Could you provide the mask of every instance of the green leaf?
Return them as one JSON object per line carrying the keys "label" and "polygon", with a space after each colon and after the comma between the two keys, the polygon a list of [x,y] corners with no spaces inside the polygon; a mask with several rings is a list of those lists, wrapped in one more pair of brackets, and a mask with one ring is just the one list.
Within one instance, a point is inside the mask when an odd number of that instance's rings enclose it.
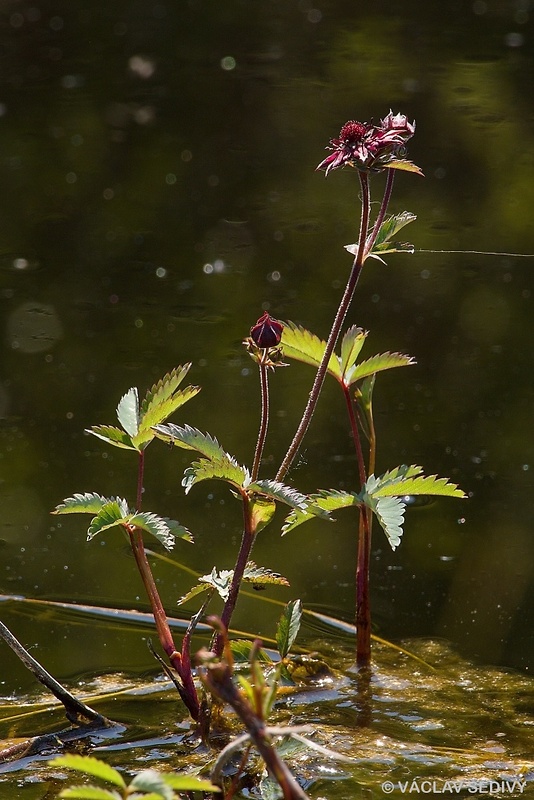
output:
{"label": "green leaf", "polygon": [[454,483],[450,483],[447,478],[441,478],[435,475],[427,476],[422,475],[422,468],[414,465],[409,467],[402,465],[378,478],[370,476],[364,488],[367,493],[377,497],[383,497],[413,495],[425,495],[444,496],[462,498],[466,497],[465,493]]}
{"label": "green leaf", "polygon": [[251,641],[243,639],[230,640],[230,648],[235,661],[240,664],[249,663],[253,646],[254,646],[254,653],[257,660],[263,663],[272,664],[273,662],[267,651],[262,648],[256,648]]}
{"label": "green leaf", "polygon": [[184,604],[201,593],[213,590],[213,587],[208,583],[204,582],[196,585],[188,592],[177,601],[178,606]]}
{"label": "green leaf", "polygon": [[242,488],[248,484],[250,480],[250,476],[248,470],[244,467],[238,464],[236,460],[226,454],[221,458],[212,461],[204,458],[199,461],[194,463],[184,471],[184,477],[182,480],[182,484],[187,494],[193,485],[203,480],[212,479],[223,480],[230,483],[237,488]]}
{"label": "green leaf", "polygon": [[309,502],[308,498],[294,489],[276,481],[267,479],[268,480],[260,480],[250,484],[247,487],[249,491],[258,492],[270,498],[284,503],[292,508],[305,510]]}
{"label": "green leaf", "polygon": [[174,800],[175,796],[173,790],[168,783],[165,782],[162,775],[154,769],[147,769],[138,773],[131,782],[129,788],[129,792],[133,789],[148,793],[155,793],[165,800]]}
{"label": "green leaf", "polygon": [[357,405],[359,419],[364,433],[369,442],[374,431],[374,425],[372,403],[372,398],[376,377],[376,372],[362,380],[355,393],[355,398]]}
{"label": "green leaf", "polygon": [[374,356],[353,366],[347,370],[344,378],[346,385],[351,385],[355,382],[378,372],[394,368],[416,364],[413,358],[405,354],[386,352]]}
{"label": "green leaf", "polygon": [[289,602],[285,607],[278,623],[276,634],[276,639],[279,652],[281,659],[286,658],[297,636],[301,624],[302,608],[302,604],[300,600],[295,600]]}
{"label": "green leaf", "polygon": [[[326,342],[320,339],[314,334],[307,330],[289,321],[284,326],[281,342],[283,351],[285,357],[292,358],[315,367],[319,367],[326,348]],[[338,358],[333,353],[329,361],[328,372],[332,375],[339,381],[341,380],[341,372]]]}
{"label": "green leaf", "polygon": [[139,426],[139,405],[138,392],[136,387],[132,387],[121,399],[117,407],[116,411],[119,422],[127,433],[133,438],[137,433]]}
{"label": "green leaf", "polygon": [[107,504],[112,501],[96,493],[83,493],[85,494],[76,493],[71,497],[67,498],[60,504],[56,508],[52,513],[55,514],[80,513],[97,513]]}
{"label": "green leaf", "polygon": [[421,168],[416,165],[411,161],[407,160],[396,159],[383,165],[384,167],[390,169],[396,169],[405,171],[412,172],[424,177],[424,173],[422,172]]}
{"label": "green leaf", "polygon": [[233,570],[223,570],[219,571],[214,567],[212,570],[211,574],[202,576],[198,579],[200,583],[205,583],[215,589],[225,602],[228,598],[230,586],[233,576]]}
{"label": "green leaf", "polygon": [[410,212],[405,211],[395,215],[388,217],[381,225],[371,252],[381,252],[387,247],[391,239],[403,228],[417,219],[416,215]]}
{"label": "green leaf", "polygon": [[103,425],[98,425],[85,430],[87,432],[99,438],[107,443],[120,448],[135,450],[137,449],[134,445],[130,436],[124,431],[113,426]]}
{"label": "green leaf", "polygon": [[347,330],[342,339],[341,346],[341,350],[340,367],[342,376],[346,382],[345,376],[348,371],[352,369],[359,355],[369,333],[355,325]]}
{"label": "green leaf", "polygon": [[117,792],[108,790],[94,786],[85,785],[83,786],[75,786],[64,789],[60,792],[59,797],[65,800],[122,800],[123,794],[119,795]]}
{"label": "green leaf", "polygon": [[330,516],[330,512],[338,510],[341,508],[360,505],[361,502],[356,494],[336,490],[321,490],[320,492],[309,496],[310,505],[303,511],[296,509],[289,514],[282,528],[282,535],[286,534],[301,524],[315,517],[321,517],[330,521],[334,521]]}
{"label": "green leaf", "polygon": [[130,517],[130,513],[125,500],[118,498],[111,500],[103,506],[99,513],[92,519],[87,532],[87,541],[93,539],[98,533],[120,524],[128,524]]}
{"label": "green leaf", "polygon": [[212,460],[230,458],[215,438],[187,425],[183,426],[179,426],[171,423],[167,425],[158,425],[154,426],[155,433],[159,438],[168,443],[184,449],[196,450],[208,459]]}
{"label": "green leaf", "polygon": [[126,784],[121,774],[116,770],[104,762],[92,756],[71,755],[60,756],[48,762],[51,767],[62,767],[75,770],[111,783],[119,787],[124,788]]}
{"label": "green leaf", "polygon": [[395,550],[400,543],[403,531],[402,528],[404,521],[404,513],[406,505],[399,497],[376,497],[371,495],[365,494],[364,501],[367,506],[372,509],[389,542],[392,549]]}
{"label": "green leaf", "polygon": [[[144,418],[161,405],[166,403],[174,394],[181,383],[188,373],[191,367],[191,362],[182,366],[178,366],[168,373],[148,390],[141,404],[140,413],[141,417]],[[165,421],[160,418],[159,422]]]}
{"label": "green leaf", "polygon": [[139,512],[130,516],[129,523],[144,530],[154,536],[166,549],[171,550],[175,544],[175,537],[179,536],[190,541],[192,540],[190,532],[176,521],[161,517],[153,513],[147,512]]}
{"label": "green leaf", "polygon": [[165,782],[174,789],[178,791],[192,791],[215,792],[219,792],[221,791],[220,787],[215,786],[207,780],[199,778],[193,775],[182,775],[174,773],[164,774],[162,776]]}
{"label": "green leaf", "polygon": [[257,534],[262,530],[272,521],[276,508],[274,500],[261,494],[256,494],[251,497],[250,502],[249,511],[251,519],[251,529]]}
{"label": "green leaf", "polygon": [[290,586],[289,582],[286,578],[279,574],[263,567],[258,567],[255,562],[249,561],[246,565],[243,576],[243,582],[250,583],[257,587],[264,587],[268,585],[277,585]]}

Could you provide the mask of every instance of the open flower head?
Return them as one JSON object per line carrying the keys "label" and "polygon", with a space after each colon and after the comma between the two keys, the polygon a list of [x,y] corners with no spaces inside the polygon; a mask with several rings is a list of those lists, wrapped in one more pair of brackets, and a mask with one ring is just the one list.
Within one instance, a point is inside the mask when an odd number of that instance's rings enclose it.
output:
{"label": "open flower head", "polygon": [[404,160],[405,144],[415,134],[415,121],[411,124],[405,115],[394,114],[391,110],[378,126],[373,123],[363,123],[352,120],[343,125],[338,138],[331,139],[329,149],[333,151],[318,165],[317,170],[324,169],[327,176],[331,170],[348,165],[364,172],[379,171],[388,168],[403,169],[421,174],[421,170],[411,162]]}

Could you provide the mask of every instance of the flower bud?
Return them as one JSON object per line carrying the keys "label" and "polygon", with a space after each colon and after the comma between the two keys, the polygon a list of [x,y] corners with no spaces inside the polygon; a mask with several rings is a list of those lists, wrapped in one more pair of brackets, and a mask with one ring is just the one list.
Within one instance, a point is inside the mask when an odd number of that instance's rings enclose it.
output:
{"label": "flower bud", "polygon": [[250,330],[250,337],[257,346],[262,349],[267,349],[275,347],[280,343],[283,330],[283,324],[274,319],[266,311]]}

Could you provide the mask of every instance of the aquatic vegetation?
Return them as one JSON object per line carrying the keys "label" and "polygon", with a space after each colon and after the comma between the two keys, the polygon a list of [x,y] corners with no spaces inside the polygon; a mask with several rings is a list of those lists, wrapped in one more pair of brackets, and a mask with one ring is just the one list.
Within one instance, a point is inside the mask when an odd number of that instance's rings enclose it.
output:
{"label": "aquatic vegetation", "polygon": [[[137,387],[129,388],[117,405],[118,426],[100,423],[87,431],[109,445],[137,454],[135,500],[88,490],[74,493],[58,504],[53,514],[90,514],[87,540],[116,527],[126,535],[152,610],[159,640],[167,660],[153,652],[178,692],[204,743],[211,743],[217,707],[221,701],[231,706],[247,730],[238,743],[245,750],[242,771],[252,744],[258,749],[285,800],[304,800],[307,796],[279,755],[275,740],[281,733],[268,723],[282,680],[293,683],[290,653],[302,619],[299,600],[288,603],[277,629],[278,663],[263,657],[260,643],[253,644],[247,655],[249,676],[236,675],[229,632],[242,585],[249,584],[258,589],[273,585],[288,586],[288,578],[250,559],[258,535],[274,522],[277,505],[288,509],[281,531],[284,535],[316,517],[330,523],[335,512],[352,508],[357,518],[358,552],[355,579],[357,644],[356,655],[362,697],[369,693],[371,656],[370,560],[372,525],[375,519],[393,549],[401,544],[407,497],[419,494],[463,498],[464,492],[445,478],[425,474],[421,466],[400,464],[376,475],[377,433],[373,412],[373,399],[377,374],[415,363],[411,357],[391,350],[359,360],[369,334],[354,324],[342,335],[343,325],[367,259],[383,260],[384,255],[413,251],[411,244],[397,241],[397,234],[416,217],[408,212],[387,216],[397,170],[422,175],[420,168],[406,159],[406,142],[415,134],[415,126],[404,115],[391,112],[379,124],[348,121],[330,144],[331,153],[316,167],[327,174],[347,166],[355,169],[361,201],[358,241],[344,248],[354,257],[349,275],[326,342],[293,322],[274,319],[266,310],[252,327],[243,344],[258,368],[261,392],[260,422],[251,466],[242,463],[213,435],[186,423],[177,424],[168,420],[200,392],[199,385],[182,386],[192,364],[177,366],[149,389],[141,401]],[[144,510],[145,458],[147,447],[157,440],[191,454],[194,460],[185,470],[181,483],[186,496],[202,481],[222,481],[240,505],[243,535],[231,570],[211,565],[179,603],[198,598],[200,605],[177,644],[150,563],[143,537],[153,535],[166,550],[174,548],[177,539],[192,542],[192,533],[178,521]],[[358,485],[351,490],[330,488],[304,494],[285,480],[308,431],[327,375],[334,378],[342,391],[358,467]],[[263,453],[271,419],[270,374],[281,368],[297,369],[291,361],[303,362],[317,370],[298,428],[276,473],[264,478]],[[207,617],[214,630],[210,646],[196,657],[192,650],[192,636],[216,597],[221,603],[217,617]],[[382,171],[387,174],[376,218],[371,222],[371,178]],[[145,792],[145,786],[163,786],[164,778],[143,781],[137,776],[130,786]],[[314,747],[289,725],[284,735]],[[212,779],[224,786],[219,760],[213,768]],[[227,745],[234,754],[235,742]],[[339,355],[335,349],[341,337]]]}

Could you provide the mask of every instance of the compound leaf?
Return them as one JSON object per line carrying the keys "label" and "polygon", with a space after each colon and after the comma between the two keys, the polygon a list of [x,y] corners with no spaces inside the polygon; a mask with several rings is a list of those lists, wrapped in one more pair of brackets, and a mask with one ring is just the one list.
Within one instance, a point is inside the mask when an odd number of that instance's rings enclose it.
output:
{"label": "compound leaf", "polygon": [[87,540],[89,541],[95,536],[103,531],[120,524],[129,524],[131,516],[126,501],[120,498],[114,498],[105,504],[91,521],[90,525],[87,532]]}

